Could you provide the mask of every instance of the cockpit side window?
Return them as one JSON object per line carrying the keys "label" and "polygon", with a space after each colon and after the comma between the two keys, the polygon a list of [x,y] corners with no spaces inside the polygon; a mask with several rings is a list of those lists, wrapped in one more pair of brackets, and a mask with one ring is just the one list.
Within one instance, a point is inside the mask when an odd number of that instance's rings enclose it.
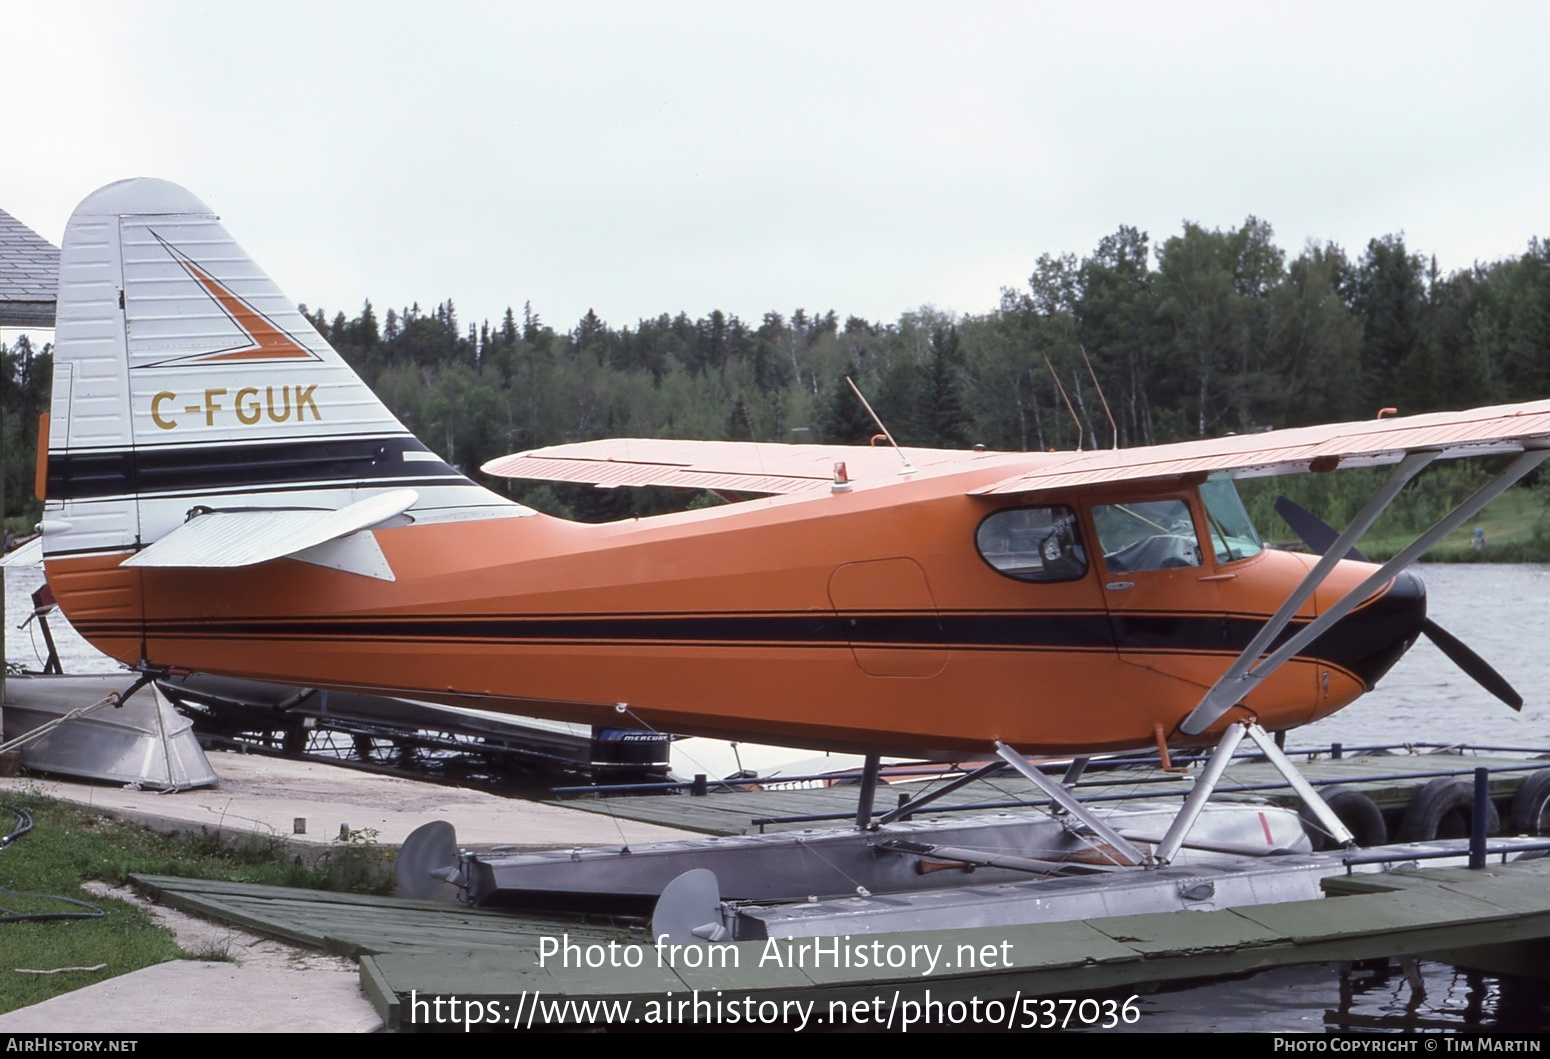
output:
{"label": "cockpit side window", "polygon": [[1210,527],[1210,537],[1218,564],[1233,562],[1258,554],[1264,547],[1231,478],[1212,478],[1202,484],[1199,489]]}
{"label": "cockpit side window", "polygon": [[1200,546],[1188,503],[1180,498],[1117,504],[1094,505],[1092,515],[1103,553],[1105,567],[1113,574],[1201,565]]}
{"label": "cockpit side window", "polygon": [[981,522],[976,530],[975,543],[981,557],[993,568],[1003,575],[1023,581],[1046,582],[1075,580],[1086,575],[1088,565],[1075,512],[1064,504],[1044,507],[1017,508],[995,512]]}

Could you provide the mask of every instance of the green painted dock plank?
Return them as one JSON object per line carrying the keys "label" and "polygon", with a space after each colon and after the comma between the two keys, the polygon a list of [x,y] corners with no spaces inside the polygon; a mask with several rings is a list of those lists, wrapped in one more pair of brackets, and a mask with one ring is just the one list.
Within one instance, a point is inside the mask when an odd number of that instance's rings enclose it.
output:
{"label": "green painted dock plank", "polygon": [[1420,908],[1421,902],[1415,894],[1394,892],[1273,905],[1253,906],[1236,910],[1245,918],[1285,937],[1294,945],[1343,937],[1367,937],[1409,931],[1428,922]]}
{"label": "green painted dock plank", "polygon": [[[725,955],[712,966],[696,968],[680,955],[674,954],[666,958],[678,980],[675,991],[742,990],[747,967],[758,967],[760,979],[769,982],[771,988],[801,991],[815,988],[822,984],[814,979],[809,968],[785,962],[764,961],[765,948],[763,943],[745,942],[720,948]],[[735,957],[736,966],[729,966]]]}
{"label": "green painted dock plank", "polygon": [[567,933],[584,943],[637,940],[642,936],[627,927],[600,921],[588,922],[469,908],[458,904],[224,882],[132,875],[134,884],[169,905],[258,932],[352,957],[396,950],[433,951],[451,948],[503,948],[532,945],[535,950],[541,938]]}
{"label": "green painted dock plank", "polygon": [[1135,959],[1138,950],[1130,944],[1119,941],[1089,920],[1039,924],[1038,929],[1025,937],[1022,932],[1030,928],[980,928],[979,935],[971,931],[952,932],[955,936],[962,935],[964,940],[983,943],[998,941],[1004,938],[1015,942],[1013,952],[1020,961],[1029,958],[1023,950],[1023,944],[1036,946],[1040,965],[1056,972],[1094,965],[1127,962]]}
{"label": "green painted dock plank", "polygon": [[[1544,911],[1546,882],[1543,878],[1502,871],[1489,867],[1478,872],[1464,868],[1444,869],[1435,873],[1434,886],[1460,898],[1467,897],[1485,901],[1509,914],[1518,915],[1532,915]],[[1482,878],[1489,880],[1488,885],[1482,887]]]}
{"label": "green painted dock plank", "polygon": [[1286,940],[1286,935],[1229,909],[1229,914],[1183,911],[1174,913],[1110,917],[1088,921],[1092,927],[1126,947],[1142,953],[1159,954],[1167,953],[1182,954],[1265,945]]}

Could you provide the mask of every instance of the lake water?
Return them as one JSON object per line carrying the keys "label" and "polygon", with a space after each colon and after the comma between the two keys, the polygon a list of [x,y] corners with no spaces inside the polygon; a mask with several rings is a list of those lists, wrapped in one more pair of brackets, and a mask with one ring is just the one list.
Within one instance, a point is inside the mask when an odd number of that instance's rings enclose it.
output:
{"label": "lake water", "polygon": [[1491,663],[1525,698],[1523,711],[1516,714],[1481,689],[1424,638],[1401,660],[1373,692],[1331,717],[1289,735],[1289,743],[1300,745],[1332,741],[1354,744],[1403,740],[1550,747],[1550,565],[1537,564],[1423,564],[1417,568],[1428,588],[1428,615]]}
{"label": "lake water", "polygon": [[[1429,590],[1429,615],[1491,663],[1525,696],[1523,712],[1515,714],[1475,685],[1424,639],[1397,665],[1377,690],[1330,718],[1289,735],[1289,748],[1341,742],[1347,746],[1414,741],[1550,748],[1550,566],[1469,564],[1419,567]],[[1419,965],[1419,992],[1395,964],[1280,969],[1230,981],[1160,991],[1142,997],[1139,1030],[1198,1032],[1205,1030],[1321,1032],[1326,1029],[1455,1029],[1550,1030],[1550,988],[1537,980],[1483,974],[1425,961]],[[41,583],[41,571],[6,571],[6,658],[32,667],[40,664],[44,649],[35,627],[15,628],[30,611],[29,593]],[[50,622],[68,672],[110,671],[116,665],[79,639],[58,615]]]}

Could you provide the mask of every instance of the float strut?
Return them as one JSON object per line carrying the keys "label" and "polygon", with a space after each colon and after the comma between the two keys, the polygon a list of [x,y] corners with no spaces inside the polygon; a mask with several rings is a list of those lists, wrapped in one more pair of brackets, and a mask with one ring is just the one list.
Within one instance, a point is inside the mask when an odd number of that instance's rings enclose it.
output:
{"label": "float strut", "polygon": [[880,756],[874,752],[865,756],[856,821],[856,827],[859,831],[869,828],[880,769]]}
{"label": "float strut", "polygon": [[922,794],[882,815],[878,821],[878,825],[886,825],[900,819],[907,819],[938,799],[1005,767],[1003,761],[997,760],[966,773],[940,787]]}
{"label": "float strut", "polygon": [[1090,761],[1090,757],[1082,756],[1073,759],[1067,769],[1061,781],[1062,785],[1068,787],[1074,787],[1081,777]]}
{"label": "float strut", "polygon": [[1242,739],[1247,735],[1260,749],[1339,844],[1348,845],[1354,843],[1354,837],[1291,762],[1276,746],[1274,738],[1257,723],[1241,722],[1229,726],[1213,751],[1209,762],[1154,854],[1159,863],[1169,864],[1179,851],[1207,801],[1214,792]]}
{"label": "float strut", "polygon": [[1354,846],[1355,838],[1330,807],[1279,748],[1273,737],[1257,724],[1248,726],[1248,733],[1274,767],[1280,772],[1334,840],[1342,846]]}
{"label": "float strut", "polygon": [[1149,863],[1150,857],[1095,815],[1068,790],[1033,766],[1014,748],[997,741],[996,746],[997,755],[1040,789],[1043,793],[1112,847],[1118,856],[1137,866]]}
{"label": "float strut", "polygon": [[1154,856],[1161,865],[1171,863],[1203,809],[1206,802],[1213,793],[1245,733],[1246,724],[1234,723],[1224,731],[1204,770],[1195,783],[1185,802],[1155,851]]}

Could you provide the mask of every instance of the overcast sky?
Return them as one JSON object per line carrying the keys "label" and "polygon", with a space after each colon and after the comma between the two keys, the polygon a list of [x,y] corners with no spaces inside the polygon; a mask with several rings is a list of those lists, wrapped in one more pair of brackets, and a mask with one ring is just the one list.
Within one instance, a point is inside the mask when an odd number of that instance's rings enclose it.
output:
{"label": "overcast sky", "polygon": [[725,310],[756,322],[767,309],[825,311],[887,321],[926,303],[961,314],[992,310],[1002,287],[1023,285],[1040,253],[1086,253],[1119,225],[1139,226],[1159,244],[1189,221],[1224,230],[1259,215],[1293,256],[1309,240],[1338,242],[1356,257],[1370,238],[1396,231],[1448,271],[1522,252],[1529,237],[1550,235],[1549,4],[1316,4],[766,3],[391,3],[385,2],[5,3],[0,4],[0,38],[6,53],[0,205],[56,244],[73,205],[97,186],[128,176],[154,175],[183,184],[204,200],[292,298],[333,313],[454,299],[465,323],[531,305],[551,325],[567,331],[590,306],[613,327],[665,312]]}

